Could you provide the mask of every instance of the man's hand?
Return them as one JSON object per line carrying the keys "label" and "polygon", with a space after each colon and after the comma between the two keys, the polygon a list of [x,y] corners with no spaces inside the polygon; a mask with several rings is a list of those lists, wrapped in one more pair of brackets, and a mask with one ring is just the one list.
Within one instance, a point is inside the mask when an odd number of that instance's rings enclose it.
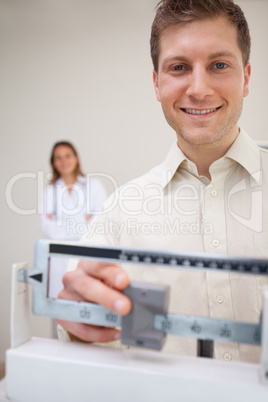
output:
{"label": "man's hand", "polygon": [[[63,278],[64,289],[59,293],[58,297],[62,299],[84,301],[96,303],[101,305],[112,311],[121,315],[125,315],[129,313],[131,309],[131,302],[121,291],[125,289],[129,283],[129,278],[122,268],[114,264],[101,263],[96,261],[86,261],[84,260],[79,262],[77,269],[66,273]],[[67,331],[82,340],[88,342],[109,342],[120,338],[120,331],[110,328],[99,327],[81,323],[59,320],[56,321]]]}

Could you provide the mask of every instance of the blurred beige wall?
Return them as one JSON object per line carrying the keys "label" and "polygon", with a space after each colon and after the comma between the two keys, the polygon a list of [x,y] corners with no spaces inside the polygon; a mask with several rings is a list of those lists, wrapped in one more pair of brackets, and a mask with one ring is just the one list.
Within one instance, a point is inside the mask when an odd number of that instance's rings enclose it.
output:
{"label": "blurred beige wall", "polygon": [[[160,105],[155,99],[152,81],[152,68],[149,52],[150,29],[157,0],[0,0],[0,86],[1,220],[0,311],[0,361],[4,359],[5,350],[9,347],[10,275],[12,262],[27,261],[31,267],[33,260],[33,250],[35,239],[42,237],[37,214],[33,210],[37,208],[38,191],[43,185],[42,181],[50,170],[48,160],[51,147],[54,142],[62,139],[71,140],[78,147],[84,172],[99,172],[108,174],[121,184],[145,172],[164,158],[175,136],[163,118]],[[253,70],[249,96],[246,100],[241,125],[257,140],[267,140],[266,119],[268,84],[268,54],[266,40],[268,36],[268,0],[239,0],[248,18],[253,38],[252,63]],[[32,317],[32,334],[40,336],[50,336],[50,321],[44,318]],[[6,202],[5,193],[15,175],[11,198]],[[112,186],[105,182],[110,192]]]}

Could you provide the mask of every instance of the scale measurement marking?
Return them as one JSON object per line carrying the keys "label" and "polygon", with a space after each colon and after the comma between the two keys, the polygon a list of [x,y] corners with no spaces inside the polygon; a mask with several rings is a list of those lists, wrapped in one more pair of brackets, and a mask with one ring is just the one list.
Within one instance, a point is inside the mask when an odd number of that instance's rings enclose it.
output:
{"label": "scale measurement marking", "polygon": [[[190,337],[197,339],[232,342],[252,344],[253,345],[261,345],[261,327],[259,324],[255,324],[219,319],[212,319],[204,317],[196,317],[173,314],[168,314],[164,316],[156,313],[154,321],[154,329],[162,331],[168,334],[172,334],[181,336]],[[90,303],[87,304],[87,308],[79,306],[79,302],[76,303],[79,310],[80,322],[102,326],[106,326],[111,327],[120,326],[122,317],[100,306]],[[92,310],[88,307],[92,305]]]}
{"label": "scale measurement marking", "polygon": [[191,317],[174,314],[168,314],[165,316],[158,314],[155,316],[154,329],[161,330],[167,334],[171,334],[188,337],[192,337],[197,339],[243,343],[255,345],[261,345],[261,327],[259,324],[255,324],[219,319],[212,319],[204,317]]}
{"label": "scale measurement marking", "polygon": [[202,253],[170,252],[124,248],[94,247],[81,245],[49,243],[49,254],[56,255],[78,256],[82,258],[112,262],[151,265],[156,265],[177,268],[204,270],[214,270],[232,272],[236,272],[248,274],[268,275],[268,260],[262,259],[245,258],[233,256]]}
{"label": "scale measurement marking", "polygon": [[48,304],[42,306],[42,312],[38,311],[39,314],[54,318],[70,321],[79,322],[98,326],[111,327],[121,327],[121,316],[115,313],[110,311],[102,306],[94,303],[86,302],[82,302],[70,300],[60,299],[47,299]]}

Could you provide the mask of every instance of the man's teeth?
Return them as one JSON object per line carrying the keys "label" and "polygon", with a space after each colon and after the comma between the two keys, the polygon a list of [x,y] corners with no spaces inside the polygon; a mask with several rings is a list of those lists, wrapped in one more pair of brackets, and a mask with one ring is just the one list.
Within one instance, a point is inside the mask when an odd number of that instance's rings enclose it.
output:
{"label": "man's teeth", "polygon": [[193,114],[201,115],[206,114],[213,112],[217,110],[217,108],[213,109],[202,110],[188,109],[184,109],[186,113]]}

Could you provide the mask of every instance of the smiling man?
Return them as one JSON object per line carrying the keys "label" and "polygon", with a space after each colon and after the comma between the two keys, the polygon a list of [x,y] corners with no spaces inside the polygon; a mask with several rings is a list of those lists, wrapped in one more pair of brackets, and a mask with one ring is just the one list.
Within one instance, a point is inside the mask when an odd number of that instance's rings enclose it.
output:
{"label": "smiling man", "polygon": [[[209,168],[212,163],[224,155],[237,137],[239,132],[237,123],[242,111],[243,98],[248,95],[248,86],[251,69],[248,59],[249,55],[244,55],[239,47],[237,27],[231,23],[229,18],[225,15],[220,15],[211,19],[201,19],[169,26],[162,33],[157,58],[154,63],[155,69],[153,75],[157,98],[161,103],[167,121],[177,134],[177,144],[187,157],[195,163],[198,168],[198,172],[210,178]],[[248,35],[248,51],[249,53],[250,40]],[[200,158],[200,152],[204,154],[201,162]],[[231,3],[226,1],[218,3]]]}
{"label": "smiling man", "polygon": [[[159,3],[152,27],[151,42],[151,53],[154,67],[153,80],[157,98],[161,103],[168,124],[175,130],[177,139],[164,162],[143,176],[120,188],[108,201],[101,216],[95,218],[88,235],[83,238],[82,242],[184,251],[204,252],[268,258],[268,211],[264,202],[268,194],[268,152],[259,148],[238,125],[244,99],[247,95],[251,69],[249,61],[250,49],[250,37],[247,23],[241,9],[230,0],[163,0]],[[242,321],[258,322],[262,304],[262,288],[266,280],[258,276],[252,277],[225,273],[195,272],[139,266],[123,267],[102,263],[83,261],[64,277],[64,289],[58,297],[76,300],[86,300],[98,303],[120,314],[127,314],[131,308],[131,302],[121,292],[132,279],[166,284],[171,286],[170,312],[232,319]],[[60,321],[62,338],[79,338],[85,341],[109,342],[120,338],[120,333],[115,329],[100,328],[83,324]],[[219,359],[257,362],[259,357],[258,347],[245,345],[216,343],[214,349],[214,356]],[[164,351],[171,353],[196,355],[196,342],[190,339],[169,336]]]}

